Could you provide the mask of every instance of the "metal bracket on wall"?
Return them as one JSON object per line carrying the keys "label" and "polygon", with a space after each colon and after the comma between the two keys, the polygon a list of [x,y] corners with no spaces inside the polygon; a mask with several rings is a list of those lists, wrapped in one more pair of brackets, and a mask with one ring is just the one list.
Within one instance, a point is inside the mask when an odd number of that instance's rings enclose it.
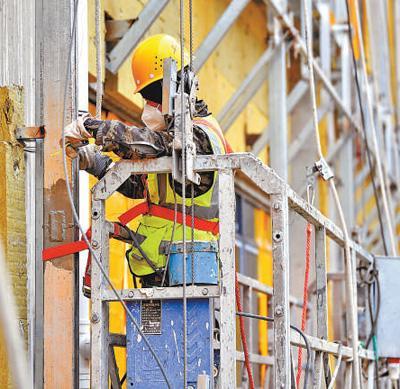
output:
{"label": "metal bracket on wall", "polygon": [[49,230],[49,240],[52,242],[63,242],[66,238],[66,231],[67,227],[65,211],[61,210],[53,210],[49,212],[49,222],[48,226]]}
{"label": "metal bracket on wall", "polygon": [[45,128],[42,124],[42,126],[19,127],[15,129],[15,135],[17,140],[21,140],[21,141],[25,140],[44,139],[46,134]]}

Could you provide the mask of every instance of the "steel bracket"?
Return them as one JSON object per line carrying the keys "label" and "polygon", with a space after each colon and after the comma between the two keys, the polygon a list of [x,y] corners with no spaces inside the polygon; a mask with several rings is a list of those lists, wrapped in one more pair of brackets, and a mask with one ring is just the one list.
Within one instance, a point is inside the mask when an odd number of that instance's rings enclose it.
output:
{"label": "steel bracket", "polygon": [[319,173],[326,182],[334,177],[334,174],[332,170],[324,158],[322,158],[314,164],[315,171]]}
{"label": "steel bracket", "polygon": [[42,126],[38,126],[20,127],[16,128],[15,133],[16,139],[21,141],[25,140],[44,139],[46,134],[45,128],[44,125],[40,125]]}

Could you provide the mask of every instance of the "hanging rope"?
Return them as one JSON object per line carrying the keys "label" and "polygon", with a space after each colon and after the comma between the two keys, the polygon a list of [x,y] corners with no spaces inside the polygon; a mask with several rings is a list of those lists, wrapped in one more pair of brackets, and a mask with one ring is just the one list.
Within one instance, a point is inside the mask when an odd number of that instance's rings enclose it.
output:
{"label": "hanging rope", "polygon": [[103,94],[102,71],[102,47],[101,24],[101,0],[96,0],[95,5],[95,35],[96,57],[96,118],[100,120],[101,119],[102,105]]}
{"label": "hanging rope", "polygon": [[[351,340],[352,344],[354,384],[355,389],[360,389],[360,375],[358,349],[358,329],[356,300],[355,269],[355,264],[353,264],[353,259],[351,255],[350,244],[350,240],[346,222],[340,200],[336,187],[334,177],[328,178],[328,180],[334,199],[342,227],[344,238],[345,268],[346,278],[346,284],[348,295],[350,310],[350,325],[352,338]],[[318,153],[320,160],[325,162],[321,146],[319,131],[316,96],[316,92],[313,67],[313,58],[311,34],[308,30],[309,13],[307,0],[303,0],[304,17],[306,21],[304,29],[305,31],[307,58],[307,63],[309,74],[310,95],[312,106],[314,131]]]}
{"label": "hanging rope", "polygon": [[[244,321],[243,316],[239,315],[239,324],[242,343],[244,355],[245,362],[245,366],[248,374],[249,381],[249,385],[250,389],[254,389],[255,387],[254,381],[252,373],[247,342],[247,339],[244,326]],[[237,274],[235,270],[235,288],[236,302],[237,310],[239,314],[243,311],[241,302],[240,293],[240,289]]]}
{"label": "hanging rope", "polygon": [[[308,300],[308,289],[310,269],[311,245],[312,236],[312,232],[313,228],[311,223],[307,223],[306,230],[306,240],[305,263],[304,283],[303,290],[303,303],[302,310],[301,327],[301,331],[305,332],[307,322]],[[299,387],[300,380],[302,372],[302,362],[303,348],[299,346],[298,357],[298,368],[296,378],[296,386]]]}

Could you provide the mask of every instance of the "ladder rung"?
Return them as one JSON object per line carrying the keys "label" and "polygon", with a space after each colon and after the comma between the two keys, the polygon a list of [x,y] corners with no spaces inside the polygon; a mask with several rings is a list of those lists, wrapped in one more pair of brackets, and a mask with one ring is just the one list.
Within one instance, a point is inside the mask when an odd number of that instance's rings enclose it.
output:
{"label": "ladder rung", "polygon": [[[155,299],[159,300],[168,299],[176,299],[183,298],[183,287],[155,287],[151,288],[128,289],[118,290],[119,296],[125,301],[146,300],[151,300]],[[220,291],[218,285],[212,285],[196,286],[188,285],[186,288],[186,298],[214,298],[220,296]],[[112,290],[104,290],[102,296],[102,300],[105,301],[119,301],[118,300],[115,294]]]}

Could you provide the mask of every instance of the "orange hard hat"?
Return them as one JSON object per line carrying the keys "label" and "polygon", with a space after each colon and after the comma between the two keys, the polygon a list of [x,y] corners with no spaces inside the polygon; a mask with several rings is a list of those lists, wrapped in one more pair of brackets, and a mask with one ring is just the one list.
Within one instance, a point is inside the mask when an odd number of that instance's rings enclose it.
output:
{"label": "orange hard hat", "polygon": [[[170,57],[174,59],[177,63],[177,69],[181,70],[180,49],[180,45],[178,41],[170,35],[164,34],[158,34],[150,37],[141,42],[134,51],[131,64],[133,77],[135,82],[135,94],[150,84],[163,78],[163,60]],[[189,58],[185,49],[184,56],[184,66],[189,65]]]}

